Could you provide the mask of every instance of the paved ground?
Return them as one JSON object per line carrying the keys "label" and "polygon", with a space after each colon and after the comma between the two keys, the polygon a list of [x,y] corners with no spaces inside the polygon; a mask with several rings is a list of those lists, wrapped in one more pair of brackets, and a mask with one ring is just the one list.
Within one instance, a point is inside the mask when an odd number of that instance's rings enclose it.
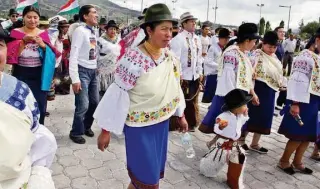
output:
{"label": "paved ground", "polygon": [[[46,126],[55,134],[59,146],[53,166],[53,177],[57,189],[126,189],[129,182],[126,169],[124,139],[113,137],[108,151],[103,153],[99,151],[96,146],[96,138],[87,138],[87,143],[84,145],[78,145],[71,142],[68,137],[73,117],[73,95],[67,96],[58,96],[55,101],[49,103],[48,110],[52,115],[46,120]],[[257,189],[267,188],[284,189],[313,189],[320,188],[320,164],[313,161],[308,158],[313,147],[309,148],[305,160],[306,164],[315,170],[315,174],[310,176],[299,174],[293,176],[289,176],[279,171],[275,166],[278,161],[285,146],[286,138],[276,133],[278,127],[282,118],[279,117],[274,119],[272,134],[262,138],[264,146],[271,150],[267,155],[261,155],[252,152],[248,154],[248,160],[245,169],[245,184],[246,188]],[[180,135],[177,133],[170,133],[168,159],[165,177],[160,184],[160,189],[219,189],[227,188],[225,181],[225,176],[226,168],[217,178],[213,179],[206,178],[199,173],[199,161],[206,151],[205,141],[209,140],[213,136],[206,136],[197,131],[194,135],[194,145],[197,156],[191,160],[186,158],[183,150],[180,144]],[[201,115],[205,114],[207,109],[206,105],[201,104]],[[95,124],[94,129],[97,136],[99,130]]]}

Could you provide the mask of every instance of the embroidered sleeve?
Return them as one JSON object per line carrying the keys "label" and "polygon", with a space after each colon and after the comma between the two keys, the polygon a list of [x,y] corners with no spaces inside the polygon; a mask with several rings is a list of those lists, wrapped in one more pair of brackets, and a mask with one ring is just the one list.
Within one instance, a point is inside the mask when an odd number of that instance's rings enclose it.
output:
{"label": "embroidered sleeve", "polygon": [[223,67],[226,68],[230,69],[230,68],[235,70],[236,72],[239,62],[239,61],[235,51],[228,51],[230,52],[226,52],[223,57]]}
{"label": "embroidered sleeve", "polygon": [[126,52],[126,53],[120,60],[116,69],[115,76],[115,82],[121,89],[125,90],[129,90],[133,88],[136,84],[137,79],[141,76],[141,72],[144,68],[145,63],[146,59],[145,59],[143,54],[142,54],[136,49],[131,49]]}

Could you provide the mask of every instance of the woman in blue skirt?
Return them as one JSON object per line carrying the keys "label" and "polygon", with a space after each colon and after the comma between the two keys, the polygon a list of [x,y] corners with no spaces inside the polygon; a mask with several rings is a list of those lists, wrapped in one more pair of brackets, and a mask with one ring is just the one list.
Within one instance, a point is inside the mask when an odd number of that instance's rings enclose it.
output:
{"label": "woman in blue skirt", "polygon": [[[259,104],[259,100],[253,89],[253,68],[249,57],[244,53],[251,50],[255,45],[256,41],[260,38],[257,34],[258,29],[256,24],[250,23],[244,23],[239,28],[237,43],[238,44],[227,47],[222,56],[221,61],[218,66],[218,80],[216,92],[215,97],[213,98],[211,106],[202,123],[199,128],[200,131],[204,133],[214,133],[213,129],[215,122],[217,116],[222,113],[221,108],[224,103],[224,96],[229,92],[234,89],[240,89],[245,91],[253,96],[253,102],[257,105]],[[210,148],[215,142],[214,140],[206,144]]]}
{"label": "woman in blue skirt", "polygon": [[[254,65],[256,76],[254,91],[258,96],[260,100],[260,106],[255,106],[251,104],[248,104],[249,111],[249,115],[250,119],[244,126],[242,130],[242,136],[241,140],[244,141],[249,131],[254,133],[251,145],[250,144],[250,149],[257,152],[263,154],[269,151],[265,148],[260,146],[259,142],[261,135],[269,135],[271,131],[272,124],[275,104],[275,93],[282,87],[286,84],[286,80],[283,76],[282,66],[280,62],[275,54],[277,48],[278,42],[278,34],[272,31],[268,31],[264,36],[263,41],[262,48],[257,50],[253,52],[251,59]],[[246,151],[249,147],[245,143],[243,147]]]}
{"label": "woman in blue skirt", "polygon": [[208,53],[204,61],[204,74],[206,77],[205,89],[202,100],[202,103],[211,103],[213,98],[214,97],[217,85],[218,62],[221,57],[222,53],[222,51],[228,43],[230,38],[230,32],[229,30],[225,28],[221,28],[219,31],[218,38],[219,41],[215,42],[213,42],[208,51]]}
{"label": "woman in blue skirt", "polygon": [[146,32],[146,37],[139,46],[128,50],[119,61],[115,74],[115,82],[108,88],[95,112],[94,117],[102,131],[98,139],[98,147],[102,152],[109,145],[110,139],[110,132],[117,134],[125,133],[125,139],[128,173],[131,180],[128,189],[159,189],[159,181],[164,175],[167,152],[169,125],[169,118],[174,115],[179,117],[178,121],[184,132],[189,128],[183,114],[185,107],[185,101],[180,84],[180,63],[170,51],[166,48],[172,36],[172,29],[174,21],[167,6],[163,4],[154,4],[146,11],[145,22],[140,26]]}
{"label": "woman in blue skirt", "polygon": [[[307,174],[313,174],[312,170],[304,166],[302,160],[305,152],[309,145],[309,142],[316,142],[320,137],[320,127],[318,119],[318,113],[320,102],[320,85],[319,87],[320,79],[320,59],[318,55],[313,52],[316,50],[320,50],[320,27],[316,35],[316,36],[311,39],[307,45],[307,49],[303,50],[295,59],[291,75],[288,83],[287,104],[282,113],[284,113],[284,117],[278,131],[278,133],[286,136],[289,140],[287,143],[285,150],[279,162],[278,167],[286,173],[291,175],[298,171]],[[290,158],[293,153],[295,153],[292,165],[290,162]]]}

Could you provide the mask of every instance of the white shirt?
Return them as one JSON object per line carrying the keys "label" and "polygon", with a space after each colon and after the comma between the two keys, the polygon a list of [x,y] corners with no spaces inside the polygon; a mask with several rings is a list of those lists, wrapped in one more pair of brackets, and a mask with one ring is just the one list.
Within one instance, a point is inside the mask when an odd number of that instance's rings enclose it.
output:
{"label": "white shirt", "polygon": [[[181,63],[182,75],[182,79],[185,80],[189,80],[189,81],[198,79],[203,72],[203,68],[202,66],[203,62],[202,53],[202,47],[201,43],[200,38],[193,33],[188,32],[184,30],[180,33],[174,38],[172,40],[170,44],[171,49],[175,54],[178,59]],[[189,47],[191,51],[191,55],[189,58]]]}
{"label": "white shirt", "polygon": [[242,115],[237,115],[237,116],[229,111],[225,111],[227,112],[224,112],[217,117],[217,119],[219,118],[228,122],[228,125],[222,130],[219,129],[219,124],[215,124],[214,128],[214,132],[217,134],[230,139],[234,140],[234,141],[239,139],[241,136],[241,131],[242,127],[249,119],[249,117],[241,114]]}
{"label": "white shirt", "polygon": [[218,43],[213,43],[210,47],[208,51],[207,55],[204,60],[204,75],[208,76],[209,75],[214,75],[218,73],[218,62],[222,55],[222,50]]}
{"label": "white shirt", "polygon": [[209,48],[210,42],[210,37],[206,36],[207,37],[201,36],[202,51],[202,53],[207,53]]}
{"label": "white shirt", "polygon": [[78,65],[79,65],[88,69],[96,69],[97,67],[97,40],[95,31],[90,29],[85,26],[79,26],[74,32],[72,36],[73,39],[77,39],[72,41],[71,45],[70,60],[69,68],[70,76],[72,80],[72,83],[78,83],[80,82],[78,70]]}
{"label": "white shirt", "polygon": [[296,46],[296,41],[295,39],[291,40],[290,39],[286,39],[283,44],[284,50],[285,52],[294,53]]}

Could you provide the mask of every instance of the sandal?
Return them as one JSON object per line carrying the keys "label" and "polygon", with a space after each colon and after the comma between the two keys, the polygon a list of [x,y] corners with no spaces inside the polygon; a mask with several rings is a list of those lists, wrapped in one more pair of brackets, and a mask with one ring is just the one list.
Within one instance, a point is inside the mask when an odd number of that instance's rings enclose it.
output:
{"label": "sandal", "polygon": [[254,151],[261,154],[267,154],[268,153],[268,149],[267,149],[263,147],[259,147],[258,145],[256,146],[250,146],[250,150],[253,151]]}
{"label": "sandal", "polygon": [[291,166],[286,168],[282,168],[280,164],[278,164],[277,167],[278,168],[287,174],[292,175],[296,173],[292,165]]}
{"label": "sandal", "polygon": [[313,172],[314,171],[309,168],[303,166],[303,164],[298,165],[304,168],[300,169],[302,168],[298,168],[295,166],[293,166],[294,170],[297,172],[299,172],[303,174],[311,175]]}
{"label": "sandal", "polygon": [[320,162],[320,155],[315,155],[317,156],[312,156],[309,158],[318,162]]}

